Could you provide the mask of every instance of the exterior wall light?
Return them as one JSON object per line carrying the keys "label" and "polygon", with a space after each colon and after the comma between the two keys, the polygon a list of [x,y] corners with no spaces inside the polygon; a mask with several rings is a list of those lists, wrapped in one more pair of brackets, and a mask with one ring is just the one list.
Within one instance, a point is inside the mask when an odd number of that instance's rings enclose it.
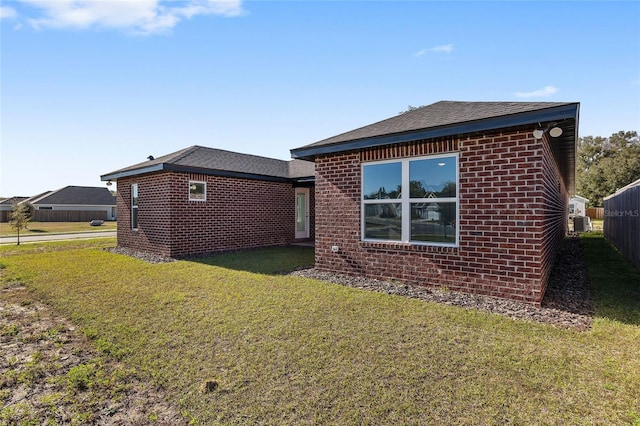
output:
{"label": "exterior wall light", "polygon": [[555,138],[561,136],[563,133],[563,129],[558,126],[554,123],[544,128],[546,129],[537,129],[532,132],[533,137],[538,140],[543,138],[545,131],[546,133],[547,131],[550,136]]}
{"label": "exterior wall light", "polygon": [[550,136],[555,137],[553,138],[561,136],[563,132],[562,128],[556,126],[552,128],[549,131]]}
{"label": "exterior wall light", "polygon": [[533,131],[533,137],[538,140],[543,138],[544,130],[541,129],[537,129]]}

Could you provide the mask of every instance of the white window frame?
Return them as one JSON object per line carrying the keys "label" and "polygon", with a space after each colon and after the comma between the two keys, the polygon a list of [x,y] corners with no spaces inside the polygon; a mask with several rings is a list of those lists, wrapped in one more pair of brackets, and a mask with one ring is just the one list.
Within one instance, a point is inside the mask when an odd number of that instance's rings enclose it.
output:
{"label": "white window frame", "polygon": [[[199,181],[191,180],[190,179],[188,188],[189,194],[189,201],[193,201],[204,202],[206,201],[207,187],[207,183],[203,181]],[[191,189],[192,184],[202,184],[203,186],[203,198],[192,198]]]}
{"label": "white window frame", "polygon": [[[425,156],[404,158],[389,160],[367,162],[361,163],[361,241],[366,242],[377,242],[404,243],[414,245],[422,245],[448,247],[459,247],[459,228],[460,206],[459,198],[460,188],[459,157],[459,152],[454,153],[438,154]],[[410,198],[410,181],[409,166],[410,162],[437,158],[455,158],[456,164],[456,196],[449,198],[432,198],[428,199]],[[432,242],[426,241],[414,241],[410,239],[411,231],[411,204],[426,202],[453,202],[455,198],[456,205],[455,222],[456,224],[455,243]],[[401,240],[390,240],[365,238],[365,204],[388,204],[390,203],[400,203],[402,213],[401,225],[402,233]],[[390,163],[401,163],[401,181],[402,189],[400,198],[395,200],[383,199],[369,199],[365,200],[364,185],[364,168],[369,165],[384,164]]]}
{"label": "white window frame", "polygon": [[[131,230],[138,230],[139,214],[138,203],[139,205],[139,190],[138,183],[131,184]],[[134,192],[138,196],[134,197]],[[135,221],[134,218],[134,209],[135,211]],[[134,202],[135,197],[138,200]]]}

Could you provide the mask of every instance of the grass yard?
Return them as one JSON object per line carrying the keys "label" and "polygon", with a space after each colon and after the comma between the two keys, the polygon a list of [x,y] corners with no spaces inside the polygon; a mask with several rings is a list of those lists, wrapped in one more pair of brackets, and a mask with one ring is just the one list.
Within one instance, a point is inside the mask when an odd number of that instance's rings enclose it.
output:
{"label": "grass yard", "polygon": [[604,221],[603,219],[592,219],[591,222],[592,222],[592,226],[594,231],[603,231],[603,227]]}
{"label": "grass yard", "polygon": [[540,324],[516,321],[499,316],[340,286],[300,277],[283,276],[277,273],[313,262],[313,249],[299,247],[250,251],[188,261],[154,264],[101,250],[113,240],[34,244],[24,247],[0,247],[2,283],[23,282],[35,295],[75,322],[100,352],[117,360],[140,377],[166,392],[180,411],[195,424],[577,424],[601,424],[640,425],[640,275],[596,233],[583,238],[596,309],[593,329],[584,333]]}
{"label": "grass yard", "polygon": [[[117,222],[113,221],[105,221],[103,225],[99,226],[92,226],[87,222],[29,222],[28,229],[19,231],[21,236],[38,235],[49,235],[58,234],[79,233],[92,232],[115,231],[117,228]],[[18,233],[6,222],[0,222],[0,237],[15,237]]]}

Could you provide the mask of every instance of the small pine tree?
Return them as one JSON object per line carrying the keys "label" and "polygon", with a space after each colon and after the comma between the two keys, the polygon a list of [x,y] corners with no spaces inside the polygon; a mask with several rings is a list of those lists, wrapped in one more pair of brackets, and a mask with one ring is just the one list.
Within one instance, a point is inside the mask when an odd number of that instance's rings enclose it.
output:
{"label": "small pine tree", "polygon": [[21,204],[15,204],[12,206],[12,210],[9,216],[9,223],[11,227],[17,231],[17,245],[20,245],[20,229],[27,229],[28,224],[31,219],[31,206],[25,202]]}

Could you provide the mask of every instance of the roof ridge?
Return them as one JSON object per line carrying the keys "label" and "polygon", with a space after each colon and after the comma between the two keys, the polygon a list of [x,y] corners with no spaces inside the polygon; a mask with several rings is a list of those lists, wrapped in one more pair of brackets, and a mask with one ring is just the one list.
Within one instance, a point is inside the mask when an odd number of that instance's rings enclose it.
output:
{"label": "roof ridge", "polygon": [[36,203],[46,198],[59,192],[65,188],[60,188],[56,190],[52,190],[44,192],[26,200],[24,201],[27,201],[32,204]]}
{"label": "roof ridge", "polygon": [[201,147],[197,145],[193,145],[191,146],[183,149],[167,155],[169,157],[166,161],[162,161],[162,163],[169,162],[176,162],[186,157],[196,150]]}

